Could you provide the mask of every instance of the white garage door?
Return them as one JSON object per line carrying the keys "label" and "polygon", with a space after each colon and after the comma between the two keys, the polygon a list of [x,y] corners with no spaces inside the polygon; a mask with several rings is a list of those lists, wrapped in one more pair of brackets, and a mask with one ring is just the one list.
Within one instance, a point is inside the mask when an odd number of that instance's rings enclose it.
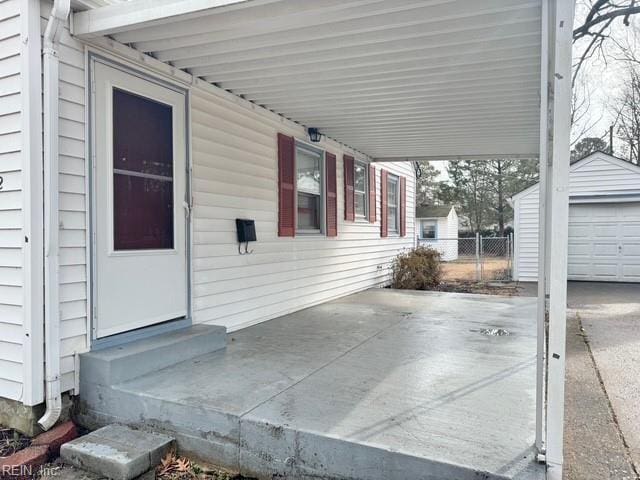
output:
{"label": "white garage door", "polygon": [[568,279],[575,280],[640,282],[640,203],[612,203],[610,204],[575,204],[570,206],[569,225],[569,252]]}

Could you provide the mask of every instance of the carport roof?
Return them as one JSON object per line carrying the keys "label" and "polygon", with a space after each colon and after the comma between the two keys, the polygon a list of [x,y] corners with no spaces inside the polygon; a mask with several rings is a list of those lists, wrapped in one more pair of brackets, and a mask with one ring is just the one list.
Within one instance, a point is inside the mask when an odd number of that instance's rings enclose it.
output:
{"label": "carport roof", "polygon": [[74,13],[73,33],[81,38],[108,36],[308,127],[317,127],[321,132],[376,159],[426,158],[505,155],[536,156],[539,149],[541,39],[541,0],[245,0],[134,0]]}

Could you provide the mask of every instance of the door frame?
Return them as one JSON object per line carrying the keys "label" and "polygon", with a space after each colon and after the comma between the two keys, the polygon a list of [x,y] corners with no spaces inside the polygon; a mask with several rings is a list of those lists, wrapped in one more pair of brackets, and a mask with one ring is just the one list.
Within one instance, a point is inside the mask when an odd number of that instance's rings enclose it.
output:
{"label": "door frame", "polygon": [[[163,333],[188,327],[192,324],[193,309],[192,300],[192,279],[193,275],[192,258],[192,219],[193,215],[192,186],[192,166],[190,124],[190,90],[178,84],[164,80],[133,65],[116,60],[87,48],[86,64],[87,106],[86,122],[87,154],[87,181],[88,195],[87,224],[88,240],[87,245],[88,271],[88,306],[89,328],[87,335],[91,351],[106,348]],[[95,229],[96,209],[96,153],[95,149],[96,141],[95,125],[93,120],[95,111],[95,63],[99,63],[182,94],[185,99],[185,170],[185,197],[183,201],[187,203],[189,212],[185,222],[186,299],[187,311],[185,318],[171,320],[98,339],[96,335],[97,263],[97,237]]]}

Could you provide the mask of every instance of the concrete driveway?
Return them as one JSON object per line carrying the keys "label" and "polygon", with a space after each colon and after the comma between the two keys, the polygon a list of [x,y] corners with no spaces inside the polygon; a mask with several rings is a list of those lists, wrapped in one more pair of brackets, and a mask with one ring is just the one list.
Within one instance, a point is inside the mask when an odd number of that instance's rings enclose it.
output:
{"label": "concrete driveway", "polygon": [[589,282],[570,282],[568,292],[569,309],[567,340],[567,394],[565,449],[565,478],[571,480],[606,479],[637,479],[640,466],[640,284],[593,283]]}

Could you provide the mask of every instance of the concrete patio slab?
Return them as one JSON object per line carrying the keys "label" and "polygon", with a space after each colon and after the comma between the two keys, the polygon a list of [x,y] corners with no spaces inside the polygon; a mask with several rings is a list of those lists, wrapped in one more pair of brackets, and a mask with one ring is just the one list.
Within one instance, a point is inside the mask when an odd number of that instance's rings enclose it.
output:
{"label": "concrete patio slab", "polygon": [[[544,468],[534,462],[535,390],[535,299],[456,294],[376,290],[362,292],[230,334],[226,348],[118,385],[82,385],[85,418],[94,422],[121,421],[163,429],[175,436],[180,447],[208,460],[258,477],[369,479],[413,478],[418,479],[543,479]],[[507,329],[507,336],[485,335],[483,329]]]}

